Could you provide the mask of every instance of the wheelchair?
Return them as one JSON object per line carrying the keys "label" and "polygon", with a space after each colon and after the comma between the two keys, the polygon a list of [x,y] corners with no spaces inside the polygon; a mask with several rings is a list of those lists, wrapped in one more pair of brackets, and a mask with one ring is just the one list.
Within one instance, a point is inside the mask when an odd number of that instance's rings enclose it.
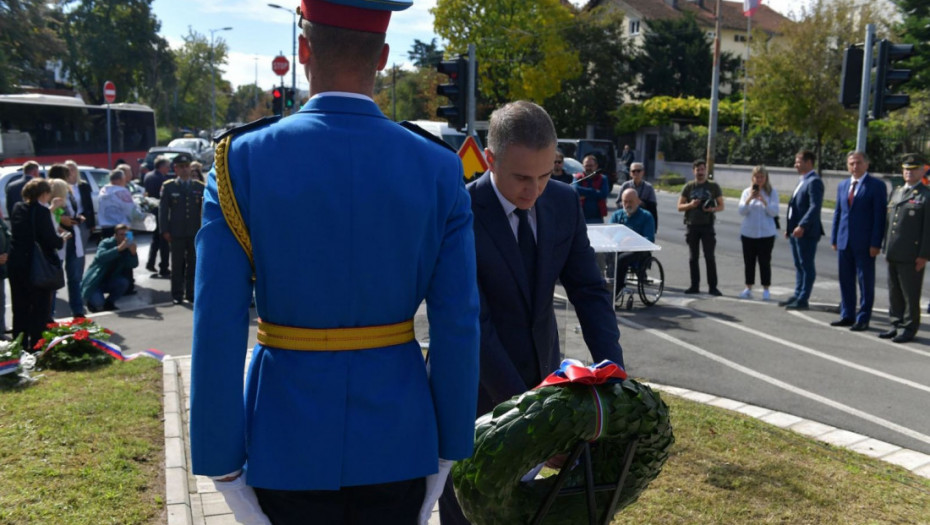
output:
{"label": "wheelchair", "polygon": [[624,287],[616,292],[615,307],[624,307],[630,311],[633,306],[634,296],[638,295],[643,304],[648,307],[656,304],[661,297],[664,290],[664,270],[660,261],[650,253],[648,256],[629,267]]}

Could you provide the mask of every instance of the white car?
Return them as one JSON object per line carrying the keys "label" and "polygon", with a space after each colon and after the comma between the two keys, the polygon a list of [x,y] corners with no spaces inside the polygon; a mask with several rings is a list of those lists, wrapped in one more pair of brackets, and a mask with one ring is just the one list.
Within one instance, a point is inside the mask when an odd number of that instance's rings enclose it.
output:
{"label": "white car", "polygon": [[174,139],[168,143],[167,148],[186,148],[193,152],[194,159],[202,163],[207,170],[212,165],[214,160],[214,148],[208,140],[201,138],[195,138],[190,137]]}

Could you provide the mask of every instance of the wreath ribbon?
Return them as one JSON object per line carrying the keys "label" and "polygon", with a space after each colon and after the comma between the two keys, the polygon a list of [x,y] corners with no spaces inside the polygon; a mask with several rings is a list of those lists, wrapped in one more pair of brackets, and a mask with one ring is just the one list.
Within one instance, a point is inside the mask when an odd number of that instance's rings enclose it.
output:
{"label": "wreath ribbon", "polygon": [[588,385],[593,396],[596,413],[594,434],[590,441],[595,441],[600,438],[604,428],[605,407],[599,392],[593,385],[620,382],[628,378],[623,368],[609,360],[604,360],[599,363],[586,367],[579,361],[575,359],[564,359],[558,369],[545,378],[536,388],[548,386],[563,386],[570,384]]}
{"label": "wreath ribbon", "polygon": [[[95,339],[82,339],[87,341],[96,348],[111,356],[111,357],[120,361],[130,361],[140,357],[148,357],[153,358],[159,361],[163,361],[165,354],[155,349],[147,349],[142,351],[127,355],[123,353],[119,346],[114,344]],[[47,352],[57,345],[70,339],[75,339],[74,333],[57,337],[51,341],[42,353]]]}
{"label": "wreath ribbon", "polygon": [[19,367],[20,363],[20,359],[18,358],[16,359],[0,362],[0,375],[3,375],[14,372]]}

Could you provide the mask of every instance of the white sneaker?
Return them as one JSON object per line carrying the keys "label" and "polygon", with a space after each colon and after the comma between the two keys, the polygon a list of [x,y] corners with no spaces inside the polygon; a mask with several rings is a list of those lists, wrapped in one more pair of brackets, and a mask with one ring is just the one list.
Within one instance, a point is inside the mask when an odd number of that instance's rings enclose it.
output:
{"label": "white sneaker", "polygon": [[770,294],[769,290],[765,290],[763,291],[762,300],[765,301],[769,301],[770,299]]}
{"label": "white sneaker", "polygon": [[751,299],[752,297],[752,293],[750,289],[745,289],[739,294],[739,298],[744,299]]}

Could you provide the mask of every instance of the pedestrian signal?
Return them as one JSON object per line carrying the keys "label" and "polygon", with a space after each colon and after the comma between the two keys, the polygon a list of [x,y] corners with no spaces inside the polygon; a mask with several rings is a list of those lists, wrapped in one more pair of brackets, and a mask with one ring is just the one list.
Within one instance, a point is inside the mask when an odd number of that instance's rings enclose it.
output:
{"label": "pedestrian signal", "polygon": [[274,115],[279,115],[279,116],[283,114],[283,96],[282,89],[278,88],[274,88],[272,92],[272,110]]}

